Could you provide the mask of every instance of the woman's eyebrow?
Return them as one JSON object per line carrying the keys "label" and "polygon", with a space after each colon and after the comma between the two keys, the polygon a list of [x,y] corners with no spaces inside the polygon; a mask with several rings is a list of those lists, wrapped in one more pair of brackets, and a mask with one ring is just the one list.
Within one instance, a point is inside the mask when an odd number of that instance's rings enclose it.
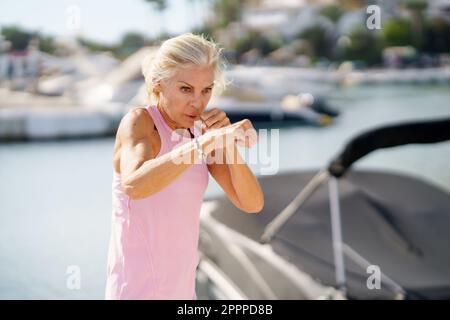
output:
{"label": "woman's eyebrow", "polygon": [[[192,88],[193,88],[195,87],[190,84],[186,82],[182,81],[177,81],[183,83],[187,85]],[[212,84],[206,87],[207,88],[215,86],[214,85],[214,81]]]}

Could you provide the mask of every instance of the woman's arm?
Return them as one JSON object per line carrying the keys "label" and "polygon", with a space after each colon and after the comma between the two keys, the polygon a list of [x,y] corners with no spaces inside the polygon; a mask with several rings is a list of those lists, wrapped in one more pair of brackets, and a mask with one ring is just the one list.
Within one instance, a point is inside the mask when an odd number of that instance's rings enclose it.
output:
{"label": "woman's arm", "polygon": [[[118,130],[118,134],[121,140],[120,167],[123,189],[128,196],[133,199],[140,199],[153,194],[161,190],[167,186],[172,182],[194,163],[198,162],[198,155],[194,141],[185,144],[157,158],[155,153],[152,149],[151,139],[154,128],[154,124],[146,109],[139,108],[129,112],[124,118]],[[203,136],[199,138],[200,146],[206,151],[211,142],[211,137],[207,136]]]}
{"label": "woman's arm", "polygon": [[264,196],[257,179],[240,155],[236,145],[237,138],[241,144],[248,148],[252,147],[257,140],[257,133],[249,119],[245,119],[232,125],[224,112],[218,109],[214,109],[204,115],[204,123],[208,127],[207,131],[213,129],[222,128],[222,130],[232,130],[233,134],[223,137],[229,139],[228,142],[222,140],[223,149],[216,149],[212,151],[208,168],[210,173],[222,188],[235,206],[241,210],[250,213],[258,213],[264,208]]}
{"label": "woman's arm", "polygon": [[[209,172],[222,188],[232,203],[241,210],[250,213],[258,213],[264,208],[264,195],[256,178],[240,155],[235,142],[234,137],[231,144],[223,143],[225,149],[213,150],[211,154],[212,163],[208,164]],[[213,108],[200,116],[206,126],[206,131],[213,129],[234,127],[237,130],[241,130],[245,133],[243,137],[238,131],[236,136],[247,138],[251,138],[252,130],[257,141],[256,131],[248,118],[231,125],[230,121],[225,112],[217,108]],[[251,139],[243,142],[246,147],[252,147]]]}
{"label": "woman's arm", "polygon": [[[227,146],[224,150],[222,159],[220,160],[216,158],[217,162],[208,165],[209,171],[214,178],[222,188],[232,203],[239,209],[248,213],[258,213],[264,208],[264,196],[258,181],[248,166],[242,158],[237,148],[236,143],[232,146]],[[216,155],[214,151],[210,156],[214,159]]]}

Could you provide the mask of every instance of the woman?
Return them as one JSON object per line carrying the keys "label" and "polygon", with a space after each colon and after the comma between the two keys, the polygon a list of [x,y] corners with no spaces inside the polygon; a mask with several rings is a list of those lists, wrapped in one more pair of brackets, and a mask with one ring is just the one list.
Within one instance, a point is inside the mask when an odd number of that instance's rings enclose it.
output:
{"label": "woman", "polygon": [[196,35],[186,34],[165,41],[150,61],[142,66],[149,94],[155,99],[157,104],[131,110],[123,118],[118,128],[114,150],[113,203],[112,228],[108,256],[106,299],[196,299],[195,286],[195,276],[198,259],[199,213],[210,173],[223,189],[232,203],[244,212],[256,213],[262,210],[264,203],[263,194],[256,178],[237,152],[236,143],[249,148],[256,142],[254,129],[250,121],[246,119],[232,125],[224,112],[216,108],[204,112],[212,93],[213,87],[223,87],[224,83],[220,52],[214,43]]}

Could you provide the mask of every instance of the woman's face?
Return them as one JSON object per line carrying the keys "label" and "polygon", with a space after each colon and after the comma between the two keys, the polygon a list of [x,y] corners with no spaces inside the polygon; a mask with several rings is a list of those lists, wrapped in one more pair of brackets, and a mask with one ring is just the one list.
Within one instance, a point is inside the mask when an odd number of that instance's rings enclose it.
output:
{"label": "woman's face", "polygon": [[195,121],[200,119],[200,115],[206,107],[210,99],[214,82],[214,66],[188,66],[190,67],[179,68],[175,74],[169,79],[162,81],[154,87],[160,93],[159,98],[160,105],[175,123],[177,127],[189,128],[193,126]]}

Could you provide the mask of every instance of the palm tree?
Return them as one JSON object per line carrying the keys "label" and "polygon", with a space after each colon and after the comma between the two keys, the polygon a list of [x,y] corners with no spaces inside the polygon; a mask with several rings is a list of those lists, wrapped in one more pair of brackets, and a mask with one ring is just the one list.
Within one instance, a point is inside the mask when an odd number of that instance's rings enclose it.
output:
{"label": "palm tree", "polygon": [[424,25],[424,21],[423,12],[427,9],[428,5],[427,0],[402,0],[403,4],[410,14],[412,22],[412,26],[413,32],[416,36],[414,37],[415,41],[416,48],[421,48],[423,44]]}
{"label": "palm tree", "polygon": [[147,2],[155,6],[158,11],[162,11],[166,9],[167,8],[167,4],[166,0],[145,0],[145,2]]}
{"label": "palm tree", "polygon": [[244,3],[242,3],[246,1],[234,0],[213,0],[212,7],[217,16],[218,22],[217,20],[218,27],[225,27],[231,22],[240,20]]}

